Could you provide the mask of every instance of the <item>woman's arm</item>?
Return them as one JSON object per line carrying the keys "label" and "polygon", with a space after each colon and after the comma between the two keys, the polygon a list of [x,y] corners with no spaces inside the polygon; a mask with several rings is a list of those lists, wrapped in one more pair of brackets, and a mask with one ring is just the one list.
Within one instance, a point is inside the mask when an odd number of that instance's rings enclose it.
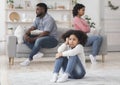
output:
{"label": "woman's arm", "polygon": [[87,22],[83,19],[76,17],[75,17],[73,21],[75,29],[80,30],[86,33],[90,32],[90,28]]}

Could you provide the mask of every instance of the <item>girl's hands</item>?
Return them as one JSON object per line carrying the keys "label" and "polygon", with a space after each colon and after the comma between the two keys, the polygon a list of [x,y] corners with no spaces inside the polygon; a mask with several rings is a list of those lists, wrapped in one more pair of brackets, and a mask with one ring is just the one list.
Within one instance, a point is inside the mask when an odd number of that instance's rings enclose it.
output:
{"label": "girl's hands", "polygon": [[[55,57],[58,58],[62,57],[62,53],[57,53]],[[66,38],[65,44],[68,45],[69,43],[69,38]]]}
{"label": "girl's hands", "polygon": [[55,57],[58,58],[62,57],[62,53],[57,53]]}
{"label": "girl's hands", "polygon": [[69,38],[66,38],[65,44],[68,45],[69,43]]}

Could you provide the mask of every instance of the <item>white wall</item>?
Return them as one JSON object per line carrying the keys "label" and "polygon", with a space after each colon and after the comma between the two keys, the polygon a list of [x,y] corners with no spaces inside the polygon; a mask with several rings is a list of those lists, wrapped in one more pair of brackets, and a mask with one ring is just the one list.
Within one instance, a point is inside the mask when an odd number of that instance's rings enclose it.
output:
{"label": "white wall", "polygon": [[5,39],[5,29],[6,31],[5,24],[5,0],[0,0],[0,39],[1,41],[4,37]]}
{"label": "white wall", "polygon": [[[108,51],[120,51],[120,38],[119,40],[120,37],[120,0],[103,0],[104,6],[103,5],[104,9],[103,7],[104,17],[103,15],[104,26],[105,32],[107,36],[108,47]],[[112,10],[108,5],[108,1],[112,1],[110,2],[115,6],[119,6],[119,8],[116,10]]]}

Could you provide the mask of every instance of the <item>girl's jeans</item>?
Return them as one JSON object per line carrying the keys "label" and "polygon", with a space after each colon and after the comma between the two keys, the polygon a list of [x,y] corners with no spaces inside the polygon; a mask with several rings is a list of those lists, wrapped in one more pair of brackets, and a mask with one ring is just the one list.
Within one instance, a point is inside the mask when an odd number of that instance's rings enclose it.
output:
{"label": "girl's jeans", "polygon": [[61,57],[56,59],[54,69],[54,73],[59,73],[59,72],[62,67],[63,72],[70,74],[70,76],[69,77],[74,79],[78,79],[83,78],[86,73],[84,68],[79,58],[77,57],[79,56],[70,56],[69,59],[66,57],[62,57],[64,56]]}
{"label": "girl's jeans", "polygon": [[32,49],[31,54],[30,52],[29,60],[33,60],[33,56],[37,53],[38,53],[38,51],[42,48],[52,48],[56,46],[57,46],[58,42],[54,37],[50,36],[43,36],[45,37],[41,37],[37,39],[34,43],[31,43],[24,41],[27,46],[31,49]]}

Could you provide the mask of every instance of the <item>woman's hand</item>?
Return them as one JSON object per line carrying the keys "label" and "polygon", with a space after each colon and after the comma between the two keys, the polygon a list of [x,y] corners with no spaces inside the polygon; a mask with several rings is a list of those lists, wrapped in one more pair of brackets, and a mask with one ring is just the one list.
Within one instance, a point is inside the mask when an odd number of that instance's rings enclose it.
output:
{"label": "woman's hand", "polygon": [[55,57],[58,58],[62,57],[62,53],[57,53]]}

